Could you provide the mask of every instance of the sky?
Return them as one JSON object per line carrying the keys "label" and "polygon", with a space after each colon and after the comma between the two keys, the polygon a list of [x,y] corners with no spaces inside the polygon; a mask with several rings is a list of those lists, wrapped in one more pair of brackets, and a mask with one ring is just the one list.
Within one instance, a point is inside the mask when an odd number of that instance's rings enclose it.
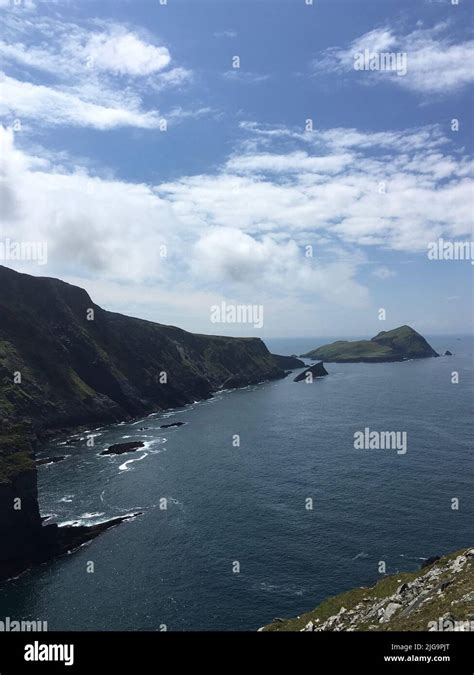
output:
{"label": "sky", "polygon": [[[430,259],[428,252],[435,242],[471,242],[473,217],[472,160],[473,130],[474,0],[275,0],[0,0],[0,264],[37,276],[54,276],[87,289],[94,301],[107,309],[203,333],[275,337],[370,335],[405,323],[428,335],[473,332],[473,271],[471,259]],[[262,308],[263,324],[216,322],[212,307],[247,306]],[[14,244],[43,245],[48,257],[24,254],[15,260]]]}

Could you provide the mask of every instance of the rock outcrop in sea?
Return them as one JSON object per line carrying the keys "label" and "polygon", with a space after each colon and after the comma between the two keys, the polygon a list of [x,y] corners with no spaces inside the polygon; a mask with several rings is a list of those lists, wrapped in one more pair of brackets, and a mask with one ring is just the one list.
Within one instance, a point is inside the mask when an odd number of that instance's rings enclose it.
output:
{"label": "rock outcrop in sea", "polygon": [[323,362],[320,362],[309,367],[301,373],[294,378],[294,382],[298,382],[302,381],[311,382],[314,378],[318,378],[329,375],[324,366]]}

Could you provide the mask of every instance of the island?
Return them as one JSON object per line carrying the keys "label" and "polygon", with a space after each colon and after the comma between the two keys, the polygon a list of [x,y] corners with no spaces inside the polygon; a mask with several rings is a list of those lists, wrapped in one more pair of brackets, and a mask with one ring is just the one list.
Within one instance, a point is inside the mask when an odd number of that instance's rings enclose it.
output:
{"label": "island", "polygon": [[389,331],[382,331],[370,340],[348,341],[337,341],[320,347],[300,356],[304,358],[339,363],[373,363],[394,362],[431,357],[438,357],[439,355],[429,344],[425,338],[408,325],[404,325]]}

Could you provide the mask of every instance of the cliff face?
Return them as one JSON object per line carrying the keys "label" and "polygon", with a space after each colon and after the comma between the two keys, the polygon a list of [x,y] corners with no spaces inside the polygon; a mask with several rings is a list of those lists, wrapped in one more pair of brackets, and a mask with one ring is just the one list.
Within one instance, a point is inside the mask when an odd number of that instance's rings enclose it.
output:
{"label": "cliff face", "polygon": [[34,439],[51,432],[85,424],[113,422],[210,397],[217,389],[241,386],[285,376],[261,340],[195,335],[179,329],[108,312],[95,305],[85,291],[55,279],[31,277],[0,266],[0,579],[19,573],[28,567],[81,544],[122,519],[86,528],[58,528],[54,525],[42,526],[37,501],[37,477],[33,454]]}
{"label": "cliff face", "polygon": [[14,574],[19,570],[26,561],[31,560],[38,548],[41,526],[41,521],[37,499],[37,476],[33,456],[33,448],[27,435],[20,433],[16,430],[11,429],[0,438],[0,578]]}
{"label": "cliff face", "polygon": [[371,588],[358,588],[326,600],[314,610],[293,619],[279,619],[259,630],[270,631],[405,631],[474,631],[474,548],[468,548],[426,563],[418,572],[397,574],[385,577]]}
{"label": "cliff face", "polygon": [[[95,304],[84,290],[54,279],[33,277],[0,267],[0,408],[2,416],[12,420],[31,419],[36,430],[121,420],[162,408],[177,406],[208,397],[219,388],[245,385],[284,376],[282,372],[260,339],[232,338],[191,334],[176,327],[166,326],[105,311]],[[14,373],[21,373],[21,383],[14,383]]]}
{"label": "cliff face", "polygon": [[406,360],[439,356],[429,344],[426,339],[409,326],[405,325],[389,331],[382,331],[370,340],[350,341],[339,341],[322,346],[303,355],[308,358],[319,359],[329,362],[352,363],[362,362],[369,363],[394,362]]}

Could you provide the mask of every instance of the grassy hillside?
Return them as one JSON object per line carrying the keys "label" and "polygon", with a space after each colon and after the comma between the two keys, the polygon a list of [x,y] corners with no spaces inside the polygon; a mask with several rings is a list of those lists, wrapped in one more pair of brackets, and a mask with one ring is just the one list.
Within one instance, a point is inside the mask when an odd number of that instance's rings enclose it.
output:
{"label": "grassy hillside", "polygon": [[443,557],[419,571],[386,576],[370,588],[356,588],[326,600],[313,610],[292,619],[277,620],[261,630],[268,631],[401,631],[411,630],[420,631],[435,630],[433,621],[439,626],[440,618],[444,623],[444,630],[449,630],[451,625],[462,630],[461,622],[473,621],[471,631],[474,627],[474,548],[467,548]]}
{"label": "grassy hillside", "polygon": [[301,356],[308,358],[320,359],[327,362],[387,362],[438,356],[425,339],[411,327],[405,325],[390,331],[383,331],[370,340],[352,341],[339,341],[317,348]]}

